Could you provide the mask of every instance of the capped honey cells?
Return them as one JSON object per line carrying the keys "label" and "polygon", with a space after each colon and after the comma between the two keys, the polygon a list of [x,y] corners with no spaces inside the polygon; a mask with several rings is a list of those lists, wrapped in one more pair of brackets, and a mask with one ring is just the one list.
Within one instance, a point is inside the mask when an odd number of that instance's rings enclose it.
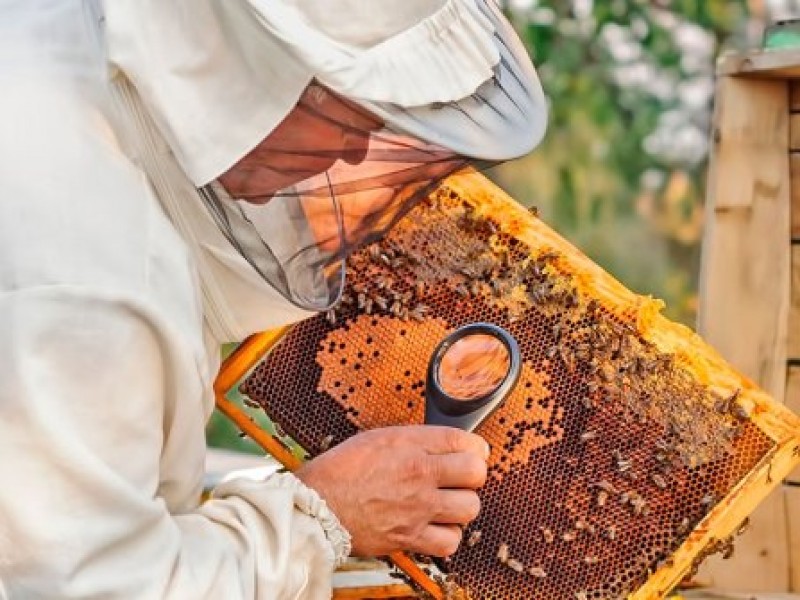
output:
{"label": "capped honey cells", "polygon": [[[697,525],[771,450],[775,443],[750,421],[750,410],[737,389],[712,389],[698,381],[681,356],[663,352],[641,333],[639,314],[587,296],[584,275],[571,270],[569,257],[556,248],[530,246],[513,233],[536,219],[534,214],[510,217],[481,210],[481,202],[463,197],[445,184],[411,211],[381,241],[360,250],[348,259],[346,288],[340,304],[327,314],[297,324],[245,380],[242,390],[310,454],[317,454],[366,428],[423,422],[427,363],[439,340],[459,326],[481,321],[498,324],[518,340],[524,361],[519,383],[508,399],[477,431],[490,443],[489,480],[481,492],[483,512],[466,530],[461,547],[451,560],[437,562],[448,598],[590,600],[624,598],[642,586],[671,556]],[[706,551],[730,554],[733,540],[724,539]]]}

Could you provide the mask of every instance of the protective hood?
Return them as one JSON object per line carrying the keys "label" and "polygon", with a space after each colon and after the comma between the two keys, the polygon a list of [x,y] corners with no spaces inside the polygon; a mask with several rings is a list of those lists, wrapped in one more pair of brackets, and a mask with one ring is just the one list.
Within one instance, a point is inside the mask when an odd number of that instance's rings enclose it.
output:
{"label": "protective hood", "polygon": [[[262,19],[270,34],[281,35],[288,45],[296,34],[298,53],[320,70],[289,114],[258,147],[223,178],[201,189],[201,195],[215,222],[232,245],[266,281],[300,309],[323,311],[338,302],[344,283],[344,261],[353,250],[377,239],[445,177],[469,165],[482,166],[526,154],[543,136],[546,111],[542,91],[528,57],[516,35],[491,1],[448,1],[435,14],[393,35],[376,46],[362,48],[375,39],[352,40],[357,31],[351,24],[341,30],[352,34],[349,43],[331,37],[338,29],[332,22],[311,22],[311,12],[302,20],[302,9],[316,2],[284,2],[273,13],[264,6]],[[473,66],[471,72],[437,81],[423,61],[413,70],[408,60],[437,56],[431,45],[434,33],[445,39],[455,36],[461,43],[443,43],[437,65],[458,68],[458,59]],[[383,85],[357,74],[371,72]],[[362,7],[367,4],[341,1],[336,4]],[[396,60],[391,62],[389,46],[398,52]],[[306,47],[299,41],[313,30]],[[427,4],[419,0],[410,4],[419,8]]]}

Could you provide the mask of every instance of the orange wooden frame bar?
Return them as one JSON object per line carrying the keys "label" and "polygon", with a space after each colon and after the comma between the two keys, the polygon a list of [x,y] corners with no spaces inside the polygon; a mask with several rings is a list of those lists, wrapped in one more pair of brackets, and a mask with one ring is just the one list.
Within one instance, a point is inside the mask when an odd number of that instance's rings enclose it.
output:
{"label": "orange wooden frame bar", "polygon": [[[303,462],[275,438],[263,430],[241,409],[226,397],[227,392],[241,380],[247,373],[285,334],[291,328],[284,328],[255,334],[246,339],[223,363],[214,384],[215,399],[217,408],[263,449],[290,470],[296,470]],[[393,563],[436,600],[443,600],[442,590],[412,559],[403,553],[397,552],[388,556]],[[408,596],[409,586],[382,586],[378,588],[362,588],[364,594],[358,598],[394,598]],[[357,596],[338,594],[333,598],[354,598]],[[396,590],[401,596],[384,595],[392,592]]]}

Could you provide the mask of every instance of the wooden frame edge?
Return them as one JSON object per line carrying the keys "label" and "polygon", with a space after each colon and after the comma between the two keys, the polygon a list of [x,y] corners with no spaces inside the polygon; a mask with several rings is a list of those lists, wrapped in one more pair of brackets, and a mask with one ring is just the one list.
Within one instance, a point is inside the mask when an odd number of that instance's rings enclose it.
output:
{"label": "wooden frame edge", "polygon": [[[218,409],[264,450],[270,454],[288,469],[294,472],[303,462],[274,437],[261,429],[247,414],[225,396],[248,372],[265,355],[291,330],[291,325],[283,328],[255,334],[246,339],[222,364],[214,385],[215,401]],[[395,566],[403,571],[416,583],[435,600],[443,600],[444,596],[439,586],[406,554],[398,552],[390,554],[389,558]],[[397,596],[364,596],[359,598],[392,598]],[[356,598],[360,596],[334,596],[334,598]],[[378,588],[359,588],[374,591]]]}

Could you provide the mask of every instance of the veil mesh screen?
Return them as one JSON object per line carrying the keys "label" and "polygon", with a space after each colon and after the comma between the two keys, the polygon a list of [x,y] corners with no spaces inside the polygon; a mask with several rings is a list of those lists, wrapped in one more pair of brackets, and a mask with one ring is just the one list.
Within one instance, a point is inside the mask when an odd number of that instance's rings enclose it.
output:
{"label": "veil mesh screen", "polygon": [[344,300],[336,310],[298,324],[247,377],[241,390],[313,456],[365,428],[423,422],[425,373],[432,350],[448,332],[469,322],[486,321],[505,327],[519,342],[524,360],[520,382],[508,401],[477,430],[492,446],[489,481],[481,491],[483,512],[465,533],[464,543],[453,558],[439,565],[474,599],[621,599],[640,587],[673,553],[702,518],[773,448],[773,442],[750,422],[737,400],[738,390],[710,390],[694,378],[680,356],[662,353],[639,333],[635,314],[585,296],[578,273],[570,272],[570,258],[548,247],[533,248],[512,234],[506,215],[481,212],[480,203],[463,197],[444,185],[405,217],[382,241],[359,251],[349,259]]}

